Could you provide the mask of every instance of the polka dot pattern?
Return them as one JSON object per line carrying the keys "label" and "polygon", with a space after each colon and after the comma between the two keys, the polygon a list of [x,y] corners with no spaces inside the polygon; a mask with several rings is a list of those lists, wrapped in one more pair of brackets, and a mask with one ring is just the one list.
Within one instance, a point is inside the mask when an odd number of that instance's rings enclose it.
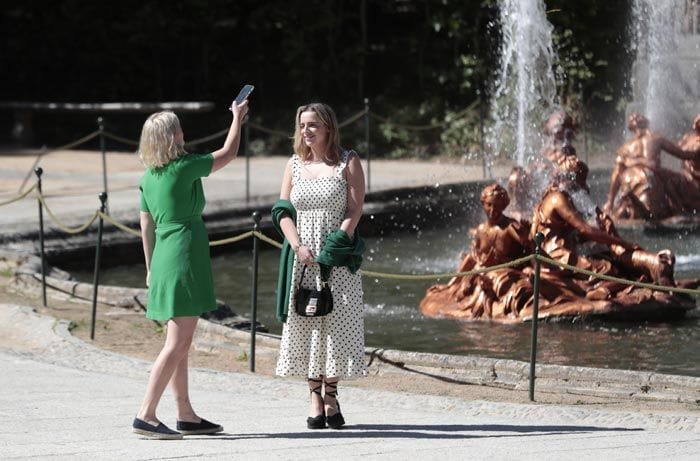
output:
{"label": "polka dot pattern", "polygon": [[[331,273],[330,284],[334,301],[334,311],[327,316],[316,318],[300,317],[294,310],[294,291],[298,285],[302,264],[295,258],[292,276],[292,289],[287,321],[284,325],[276,374],[280,376],[298,376],[306,378],[315,378],[322,375],[344,379],[351,379],[367,375],[364,353],[364,328],[362,283],[360,274],[352,274],[344,267],[334,267]],[[352,151],[344,151],[333,177],[306,179],[301,177],[302,162],[294,154],[292,166],[292,187],[290,200],[297,210],[297,227],[302,243],[310,247],[314,255],[318,255],[328,234],[338,229],[345,216],[347,201],[347,182],[342,175],[350,155],[357,155]],[[317,264],[306,269],[303,285],[310,288],[315,284],[320,289],[320,272]]]}

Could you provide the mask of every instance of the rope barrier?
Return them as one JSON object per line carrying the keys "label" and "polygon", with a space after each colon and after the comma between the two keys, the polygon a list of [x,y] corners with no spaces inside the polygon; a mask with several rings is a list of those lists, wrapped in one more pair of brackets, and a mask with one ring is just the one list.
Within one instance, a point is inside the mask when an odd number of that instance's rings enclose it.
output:
{"label": "rope barrier", "polygon": [[[659,285],[620,278],[602,274],[566,264],[540,255],[533,254],[501,264],[476,269],[469,271],[435,274],[405,274],[389,273],[365,270],[360,270],[361,276],[403,280],[431,280],[476,275],[506,268],[515,267],[536,259],[541,262],[595,278],[653,290],[687,294],[696,296],[700,295],[700,289],[692,289]],[[82,225],[74,228],[70,228],[63,224],[49,208],[42,194],[37,194],[37,196],[53,222],[63,231],[71,234],[75,234],[85,231],[99,216],[119,229],[140,238],[140,232],[120,223],[109,215],[97,210],[89,221]],[[237,242],[250,237],[257,238],[277,248],[281,248],[282,244],[258,231],[248,231],[236,236],[210,242],[209,246],[219,246]],[[20,196],[6,202],[0,203],[0,206],[22,199],[36,189],[36,183],[33,187]]]}
{"label": "rope barrier", "polygon": [[237,236],[231,237],[229,238],[216,241],[212,241],[208,244],[211,246],[218,246],[230,243],[233,243],[244,239],[253,235],[253,231],[249,231],[244,233]]}
{"label": "rope barrier", "polygon": [[229,129],[227,128],[210,135],[191,141],[185,143],[185,146],[191,146],[201,144],[223,136],[228,133]]}
{"label": "rope barrier", "polygon": [[70,149],[90,140],[93,139],[99,135],[99,131],[93,131],[93,132],[65,145],[54,148],[49,150],[45,149],[45,150],[38,154],[29,170],[25,176],[23,181],[19,189],[20,193],[24,187],[34,171],[34,169],[41,159],[43,157],[53,152],[57,151]]}
{"label": "rope barrier", "polygon": [[95,212],[88,222],[82,225],[72,228],[69,227],[60,221],[49,208],[42,194],[37,194],[37,197],[51,219],[56,225],[59,229],[67,233],[72,234],[77,234],[82,232],[89,228],[97,218],[99,213],[98,211]]}
{"label": "rope barrier", "polygon": [[109,215],[100,211],[96,213],[106,221],[112,224],[123,231],[135,236],[141,237],[140,231],[131,228],[125,225],[120,223],[113,218]]}
{"label": "rope barrier", "polygon": [[358,112],[354,115],[350,117],[346,120],[338,124],[338,128],[343,128],[348,125],[349,125],[367,114],[367,110],[363,110],[359,112]]}
{"label": "rope barrier", "polygon": [[567,264],[539,255],[535,255],[534,257],[542,262],[559,267],[600,279],[631,285],[642,288],[647,288],[658,291],[664,291],[682,293],[693,295],[700,295],[700,290],[675,287],[671,287],[667,286],[629,280],[598,273]]}
{"label": "rope barrier", "polygon": [[[340,129],[351,124],[364,116],[368,115],[376,119],[394,126],[410,130],[422,131],[435,129],[446,126],[445,122],[427,125],[415,125],[394,123],[388,118],[367,110],[363,110],[356,113],[337,125]],[[85,136],[67,144],[45,151],[39,155],[42,156],[55,151],[70,149],[86,142],[100,135],[100,131],[96,130]],[[250,121],[249,124],[251,128],[268,134],[286,138],[290,138],[293,136],[288,133],[268,128],[254,122]],[[229,129],[225,129],[204,137],[192,141],[186,142],[186,146],[191,146],[207,142],[225,135]],[[104,130],[102,134],[107,138],[132,146],[138,146],[139,142]],[[457,112],[454,116],[458,117],[470,111],[479,103],[478,99],[469,106],[461,111]]]}
{"label": "rope barrier", "polygon": [[104,136],[110,139],[118,141],[128,145],[134,146],[138,146],[139,142],[119,136],[110,132],[109,132],[104,131]]}
{"label": "rope barrier", "polygon": [[283,244],[273,239],[268,237],[261,232],[259,231],[253,231],[253,235],[259,239],[277,248],[281,249]]}
{"label": "rope barrier", "polygon": [[[382,116],[370,111],[369,115],[374,118],[385,123],[387,123],[400,128],[417,131],[426,131],[434,129],[443,128],[447,127],[447,122],[439,122],[435,124],[425,125],[418,125],[402,124],[393,122],[388,118]],[[478,99],[464,109],[454,114],[453,117],[458,118],[474,109],[480,102]]]}
{"label": "rope barrier", "polygon": [[393,126],[409,130],[418,131],[427,131],[435,129],[444,127],[444,123],[435,124],[427,125],[412,125],[396,123],[385,117],[379,115],[372,112],[368,112],[370,116],[382,122],[387,123]]}
{"label": "rope barrier", "polygon": [[461,272],[438,274],[422,274],[424,275],[385,273],[372,271],[360,270],[360,271],[363,276],[394,279],[415,280],[427,280],[449,278],[457,276],[466,276],[479,274],[505,268],[517,266],[534,259],[534,255],[529,255],[524,257],[505,263],[488,267],[481,268],[469,271]]}
{"label": "rope barrier", "polygon": [[37,184],[34,184],[32,187],[23,193],[17,196],[16,197],[3,202],[0,202],[0,207],[6,205],[7,205],[20,200],[24,198],[32,192],[37,188]]}
{"label": "rope barrier", "polygon": [[[445,127],[447,123],[441,122],[436,124],[424,125],[418,125],[402,124],[393,122],[388,118],[370,111],[363,110],[356,113],[337,125],[339,128],[343,128],[353,123],[364,116],[368,115],[376,119],[394,126],[410,130],[421,131],[425,131]],[[289,139],[294,136],[286,132],[268,128],[251,121],[249,123],[250,127],[264,133]],[[200,144],[216,139],[225,135],[230,130],[227,128],[211,134],[185,143],[186,146],[192,146]],[[105,137],[132,146],[138,146],[139,142],[110,132],[103,132]],[[99,131],[95,131],[89,135],[74,142],[51,150],[59,150],[68,149],[91,139],[99,135]],[[471,110],[480,101],[476,101],[466,108],[454,115],[458,117]]]}
{"label": "rope barrier", "polygon": [[253,122],[249,122],[251,128],[252,128],[265,133],[289,139],[293,137],[293,136],[288,133],[276,130],[270,129],[258,124]]}
{"label": "rope barrier", "polygon": [[70,149],[86,142],[99,136],[100,132],[97,130],[79,139],[69,143],[62,146],[57,147],[42,153],[41,155],[45,155],[49,153],[54,151],[65,150]]}

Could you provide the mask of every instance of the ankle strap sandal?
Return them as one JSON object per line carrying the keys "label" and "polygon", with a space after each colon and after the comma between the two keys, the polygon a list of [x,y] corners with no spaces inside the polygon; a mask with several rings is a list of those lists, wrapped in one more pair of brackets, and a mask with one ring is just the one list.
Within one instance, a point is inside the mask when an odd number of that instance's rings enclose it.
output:
{"label": "ankle strap sandal", "polygon": [[[326,428],[326,421],[325,410],[320,415],[313,417],[307,417],[307,427],[310,429],[322,429]],[[322,393],[321,391],[323,383],[323,379],[318,379],[308,378],[307,381],[316,385],[309,388],[311,394],[316,394],[320,397],[322,397]]]}
{"label": "ankle strap sandal", "polygon": [[331,382],[325,381],[325,395],[332,398],[336,400],[336,408],[337,410],[335,414],[326,417],[326,422],[330,428],[337,429],[341,428],[345,423],[345,421],[341,412],[340,405],[337,399],[338,392],[337,391],[337,386],[338,382],[336,381]]}

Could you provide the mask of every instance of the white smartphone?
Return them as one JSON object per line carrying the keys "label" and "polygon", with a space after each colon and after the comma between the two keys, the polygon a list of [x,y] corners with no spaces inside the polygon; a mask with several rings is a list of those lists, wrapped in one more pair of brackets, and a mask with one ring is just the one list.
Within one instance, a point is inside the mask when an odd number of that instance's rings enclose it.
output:
{"label": "white smartphone", "polygon": [[237,105],[242,103],[245,99],[247,99],[254,89],[254,85],[245,84],[238,94],[235,99],[235,102]]}

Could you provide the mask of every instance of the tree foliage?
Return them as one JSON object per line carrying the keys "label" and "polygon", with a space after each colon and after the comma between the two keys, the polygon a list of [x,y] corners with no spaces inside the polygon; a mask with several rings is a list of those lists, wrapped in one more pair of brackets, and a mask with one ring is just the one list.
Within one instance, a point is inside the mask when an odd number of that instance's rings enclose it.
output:
{"label": "tree foliage", "polygon": [[[477,101],[485,105],[498,60],[497,0],[208,0],[122,0],[118,2],[11,0],[3,2],[0,19],[4,36],[0,56],[5,84],[0,89],[0,100],[96,102],[209,100],[217,103],[217,113],[204,117],[203,127],[224,123],[222,111],[243,83],[255,83],[253,119],[270,128],[291,132],[295,107],[311,100],[321,100],[333,105],[341,120],[363,109],[367,97],[371,110],[390,120],[372,123],[372,141],[380,152],[419,149],[427,155],[440,152],[445,139],[461,140],[460,129],[474,134],[481,112],[470,112],[465,120],[454,115]],[[624,98],[628,60],[625,43],[628,2],[547,0],[548,19],[554,24],[562,73],[561,96],[567,100],[577,99],[580,111],[595,111],[597,120],[605,121],[620,98]],[[400,125],[421,125],[443,123],[454,132],[441,138],[441,130],[410,131]],[[359,122],[347,128],[348,144],[361,145],[365,128]]]}

